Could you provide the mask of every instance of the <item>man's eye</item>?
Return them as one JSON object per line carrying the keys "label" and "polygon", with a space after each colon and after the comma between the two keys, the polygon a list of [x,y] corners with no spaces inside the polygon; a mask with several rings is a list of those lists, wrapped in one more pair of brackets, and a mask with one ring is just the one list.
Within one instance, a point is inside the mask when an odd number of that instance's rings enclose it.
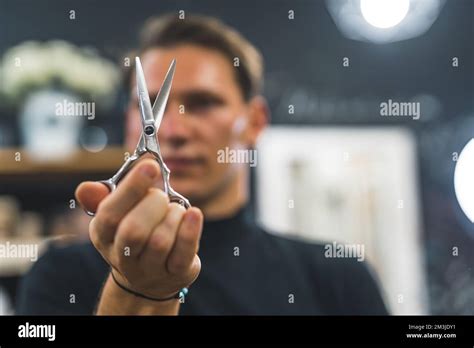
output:
{"label": "man's eye", "polygon": [[201,99],[197,100],[189,101],[186,104],[186,108],[188,111],[201,112],[207,111],[211,108],[217,106],[222,103],[219,102],[219,101],[211,99]]}

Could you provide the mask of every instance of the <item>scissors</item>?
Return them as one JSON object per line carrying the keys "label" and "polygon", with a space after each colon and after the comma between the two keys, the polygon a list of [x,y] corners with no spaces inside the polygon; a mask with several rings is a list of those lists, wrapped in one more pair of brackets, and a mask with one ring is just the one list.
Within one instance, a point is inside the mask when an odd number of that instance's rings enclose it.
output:
{"label": "scissors", "polygon": [[[164,162],[160,150],[157,135],[164,113],[168,99],[176,66],[176,60],[172,61],[159,92],[152,107],[147,87],[144,74],[139,57],[136,57],[136,79],[138,99],[142,124],[142,133],[140,139],[134,152],[124,163],[112,177],[106,180],[99,181],[107,186],[112,193],[116,188],[118,183],[125,175],[134,163],[143,155],[150,153],[158,163],[161,170],[163,181],[164,191],[168,196],[171,202],[179,203],[187,209],[191,206],[189,202],[185,197],[173,190],[170,184],[170,171]],[[92,217],[96,214],[86,210],[86,213]]]}

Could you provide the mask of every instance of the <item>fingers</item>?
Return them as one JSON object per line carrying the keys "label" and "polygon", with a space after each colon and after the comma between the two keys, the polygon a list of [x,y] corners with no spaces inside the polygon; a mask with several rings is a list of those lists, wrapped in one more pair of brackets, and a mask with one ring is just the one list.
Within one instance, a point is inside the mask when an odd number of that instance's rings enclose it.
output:
{"label": "fingers", "polygon": [[79,185],[76,190],[75,193],[76,198],[80,204],[83,208],[90,212],[96,212],[97,208],[99,204],[110,192],[108,188],[104,184],[97,182],[92,182],[84,182]]}
{"label": "fingers", "polygon": [[155,227],[148,241],[148,243],[141,257],[141,262],[148,267],[163,267],[165,264],[169,254],[173,247],[180,224],[187,210],[177,203],[172,203],[168,205],[168,209],[165,217],[158,226]]}
{"label": "fingers", "polygon": [[116,251],[118,256],[124,256],[138,257],[142,252],[154,229],[163,219],[168,210],[168,204],[169,200],[167,195],[162,191],[158,189],[150,189],[143,200],[137,204],[123,219],[119,224],[115,238],[115,243]]}
{"label": "fingers", "polygon": [[199,261],[199,258],[195,258],[197,252],[199,247],[199,243],[203,221],[203,216],[201,212],[198,208],[192,207],[187,210],[179,228],[176,240],[167,261],[167,269],[172,274],[180,274],[184,273],[192,268],[193,264]]}
{"label": "fingers", "polygon": [[133,168],[129,172],[117,187],[117,189],[104,199],[99,204],[95,218],[91,222],[91,231],[99,231],[100,235],[91,236],[92,240],[103,244],[112,242],[114,238],[118,225],[122,219],[140,200],[144,198],[150,188],[154,187],[155,178],[157,177],[159,170],[158,164],[154,160],[146,159],[139,163]]}

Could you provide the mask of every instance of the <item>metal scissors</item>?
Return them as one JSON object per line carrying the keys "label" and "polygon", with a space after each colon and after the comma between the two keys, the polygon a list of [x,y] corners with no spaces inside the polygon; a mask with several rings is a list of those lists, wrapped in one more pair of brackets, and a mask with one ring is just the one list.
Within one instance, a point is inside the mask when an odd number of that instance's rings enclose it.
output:
{"label": "metal scissors", "polygon": [[[187,208],[191,206],[189,202],[185,197],[173,190],[170,184],[170,171],[164,162],[160,150],[157,135],[164,113],[170,92],[176,64],[175,60],[172,61],[162,85],[153,105],[151,103],[147,88],[144,74],[139,57],[136,57],[136,77],[137,91],[142,124],[142,134],[134,152],[110,179],[99,181],[107,186],[111,192],[115,190],[119,181],[122,179],[131,167],[139,158],[147,153],[151,153],[159,165],[161,170],[163,181],[164,191],[168,196],[171,202],[175,202],[180,204]],[[86,213],[92,217],[96,214],[86,210]]]}

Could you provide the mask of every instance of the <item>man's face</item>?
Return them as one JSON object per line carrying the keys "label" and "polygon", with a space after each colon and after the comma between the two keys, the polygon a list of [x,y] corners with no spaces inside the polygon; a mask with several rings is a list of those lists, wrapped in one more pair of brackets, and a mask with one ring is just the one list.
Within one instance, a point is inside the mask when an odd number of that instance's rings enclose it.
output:
{"label": "man's face", "polygon": [[[178,192],[196,202],[208,199],[218,193],[236,178],[239,166],[217,162],[217,151],[227,147],[231,149],[244,148],[254,145],[255,139],[254,132],[249,130],[249,118],[253,113],[249,103],[246,103],[238,86],[231,62],[219,52],[194,45],[184,44],[169,48],[155,48],[147,51],[142,55],[141,60],[152,104],[157,94],[172,60],[177,59],[175,74],[167,107],[158,134],[158,138],[164,160],[171,171],[171,185]],[[131,92],[132,96],[127,115],[126,140],[128,149],[134,149],[141,134],[141,124],[134,78]]]}

